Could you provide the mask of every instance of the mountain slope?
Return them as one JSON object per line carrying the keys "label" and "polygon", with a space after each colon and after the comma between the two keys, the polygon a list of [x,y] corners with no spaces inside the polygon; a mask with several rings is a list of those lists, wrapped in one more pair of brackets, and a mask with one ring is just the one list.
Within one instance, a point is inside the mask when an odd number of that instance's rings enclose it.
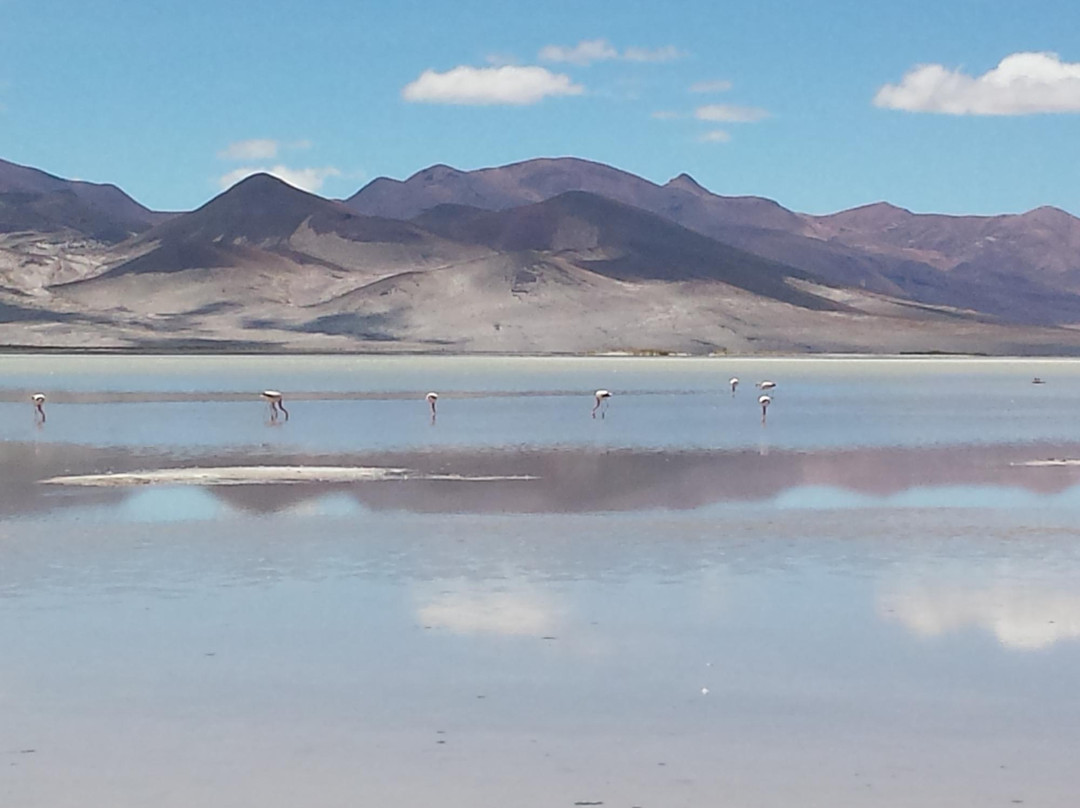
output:
{"label": "mountain slope", "polygon": [[115,248],[109,257],[109,269],[94,277],[51,287],[52,296],[67,304],[96,310],[105,309],[124,319],[149,322],[167,316],[170,329],[192,328],[225,312],[252,322],[293,317],[296,309],[321,303],[384,277],[419,269],[442,269],[489,253],[484,247],[454,244],[406,222],[361,216],[345,206],[302,191],[266,174],[247,178],[193,212],[176,217]]}
{"label": "mountain slope", "polygon": [[368,213],[408,219],[446,203],[498,210],[543,201],[569,191],[586,191],[647,210],[713,239],[814,274],[830,282],[931,304],[977,309],[1000,319],[1024,324],[1080,323],[1080,221],[1061,211],[1042,209],[1014,217],[917,216],[890,206],[874,206],[822,217],[794,213],[767,199],[752,197],[723,197],[707,191],[685,173],[661,186],[607,166],[572,158],[536,159],[501,167],[465,172],[440,165],[423,170],[403,182],[379,178],[346,201],[352,208]]}
{"label": "mountain slope", "polygon": [[66,230],[103,241],[115,243],[135,233],[139,233],[168,218],[170,214],[156,213],[141,205],[115,186],[62,179],[35,169],[0,160],[0,234],[28,230],[45,233]]}
{"label": "mountain slope", "polygon": [[1043,207],[1018,215],[982,216],[951,216],[912,213],[884,202],[826,216],[807,219],[814,235],[878,254],[889,254],[921,261],[944,271],[972,274],[980,270],[993,271],[1018,267],[1028,267],[1034,280],[1053,281],[1058,286],[1080,293],[1080,220],[1059,209]]}
{"label": "mountain slope", "polygon": [[562,255],[587,270],[618,279],[675,281],[706,280],[720,282],[773,299],[812,309],[839,309],[835,303],[804,292],[789,284],[787,279],[818,280],[810,274],[771,262],[708,238],[641,209],[587,192],[568,192],[543,202],[495,212],[457,206],[441,206],[413,220],[428,230],[454,240],[484,245],[500,252],[528,250]]}
{"label": "mountain slope", "polygon": [[376,273],[450,262],[477,254],[477,249],[459,249],[407,222],[359,215],[345,206],[295,188],[269,175],[259,174],[247,178],[191,213],[183,214],[149,230],[121,248],[131,259],[120,262],[102,277],[112,277],[132,273],[166,273],[249,264],[264,252],[296,264]]}

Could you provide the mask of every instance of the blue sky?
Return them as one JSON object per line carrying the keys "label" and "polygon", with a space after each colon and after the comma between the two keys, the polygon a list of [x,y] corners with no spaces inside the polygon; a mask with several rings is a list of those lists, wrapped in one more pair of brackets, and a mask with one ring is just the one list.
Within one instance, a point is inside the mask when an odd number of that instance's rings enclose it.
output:
{"label": "blue sky", "polygon": [[978,213],[1017,212],[1050,203],[1080,215],[1080,5],[1073,0],[916,0],[890,3],[844,0],[609,2],[427,2],[163,0],[0,0],[0,157],[68,177],[116,183],[150,208],[187,209],[200,205],[246,171],[267,167],[328,197],[346,197],[377,175],[403,178],[435,162],[469,169],[543,156],[572,155],[604,162],[661,182],[685,170],[716,193],[766,195],[795,210],[824,213],[884,199],[919,212]]}

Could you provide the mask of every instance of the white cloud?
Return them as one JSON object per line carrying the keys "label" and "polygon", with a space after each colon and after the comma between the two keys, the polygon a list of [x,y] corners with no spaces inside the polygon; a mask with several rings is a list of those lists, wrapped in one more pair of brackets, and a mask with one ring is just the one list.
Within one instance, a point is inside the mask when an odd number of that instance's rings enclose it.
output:
{"label": "white cloud", "polygon": [[314,193],[318,192],[329,177],[341,176],[341,171],[335,167],[307,168],[292,168],[281,164],[270,167],[256,166],[247,166],[234,169],[219,177],[218,182],[221,189],[226,189],[247,177],[259,173],[269,174],[299,189]]}
{"label": "white cloud", "polygon": [[698,137],[698,141],[704,143],[728,143],[731,139],[731,135],[723,130],[717,129],[704,133]]}
{"label": "white cloud", "polygon": [[583,40],[573,47],[554,45],[547,45],[539,51],[539,58],[544,61],[574,64],[580,66],[585,66],[594,62],[617,59],[619,55],[618,51],[608,40],[602,38],[591,40]]}
{"label": "white cloud", "polygon": [[979,76],[973,76],[935,64],[918,65],[903,76],[899,84],[885,84],[874,96],[873,103],[879,107],[918,112],[930,112],[957,115],[1020,115],[1042,113],[1080,112],[1080,63],[1065,63],[1053,52],[1019,52],[1005,57],[996,67]]}
{"label": "white cloud", "polygon": [[546,46],[539,51],[539,58],[544,61],[585,66],[602,61],[619,60],[635,62],[665,62],[685,57],[686,53],[672,45],[650,49],[638,47],[628,47],[621,52],[607,39],[599,38],[590,40],[583,40],[573,46],[551,45]]}
{"label": "white cloud", "polygon": [[229,144],[226,148],[219,151],[216,156],[222,160],[233,161],[271,160],[277,158],[280,152],[287,150],[306,150],[312,147],[312,141],[305,139],[284,143],[274,139],[259,138],[237,141]]}
{"label": "white cloud", "polygon": [[634,47],[629,47],[624,50],[623,57],[626,61],[641,62],[664,62],[676,60],[684,57],[687,54],[674,46],[669,45],[654,49],[649,49]]}
{"label": "white cloud", "polygon": [[231,143],[224,149],[218,152],[218,158],[225,160],[260,160],[273,159],[277,156],[280,143],[272,139],[249,139]]}
{"label": "white cloud", "polygon": [[705,80],[696,82],[689,87],[689,92],[694,93],[709,93],[726,92],[732,88],[732,82],[725,80]]}
{"label": "white cloud", "polygon": [[760,108],[721,104],[716,104],[698,107],[695,111],[694,115],[698,120],[734,123],[753,123],[769,117],[768,111]]}
{"label": "white cloud", "polygon": [[458,66],[444,73],[428,69],[401,91],[405,101],[465,105],[530,105],[549,97],[581,95],[585,87],[573,83],[567,75],[553,73],[542,67],[505,65],[500,67],[484,67]]}

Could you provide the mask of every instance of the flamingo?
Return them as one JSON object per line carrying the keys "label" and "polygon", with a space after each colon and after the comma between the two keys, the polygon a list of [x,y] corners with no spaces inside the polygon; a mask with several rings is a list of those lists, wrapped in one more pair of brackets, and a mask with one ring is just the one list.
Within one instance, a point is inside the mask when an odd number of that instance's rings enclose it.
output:
{"label": "flamingo", "polygon": [[763,394],[758,398],[758,402],[761,406],[762,410],[762,424],[766,424],[766,417],[767,409],[772,400],[770,396]]}
{"label": "flamingo", "polygon": [[438,394],[434,392],[428,392],[425,397],[426,401],[429,403],[431,410],[431,419],[434,424],[436,417],[436,403],[438,398]]}
{"label": "flamingo", "polygon": [[740,380],[736,377],[732,377],[729,381],[732,396],[734,396]]}
{"label": "flamingo", "polygon": [[605,415],[606,407],[601,410],[601,406],[613,395],[609,391],[602,389],[595,391],[595,403],[592,409],[592,417],[595,418],[597,410],[600,410],[602,419]]}
{"label": "flamingo", "polygon": [[40,423],[44,424],[46,419],[45,413],[43,408],[46,398],[45,394],[41,393],[36,393],[31,396],[31,400],[36,408],[35,420],[40,416]]}
{"label": "flamingo", "polygon": [[271,409],[271,421],[276,421],[278,416],[278,411],[284,414],[286,422],[289,418],[289,414],[283,405],[283,396],[281,392],[273,390],[266,390],[261,393],[261,397],[268,401]]}
{"label": "flamingo", "polygon": [[776,383],[768,380],[763,380],[765,381],[757,382],[755,386],[763,391],[771,390],[776,387]]}

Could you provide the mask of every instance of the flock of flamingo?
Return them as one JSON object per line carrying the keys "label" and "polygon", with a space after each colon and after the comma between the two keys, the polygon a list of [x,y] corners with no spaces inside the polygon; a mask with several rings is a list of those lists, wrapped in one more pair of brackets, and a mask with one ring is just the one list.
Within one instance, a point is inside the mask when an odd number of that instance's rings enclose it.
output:
{"label": "flock of flamingo", "polygon": [[[282,416],[286,422],[289,418],[289,414],[283,403],[283,393],[275,390],[265,390],[260,395],[269,405],[271,422],[277,422]],[[767,410],[773,398],[767,393],[776,387],[775,382],[765,380],[754,385],[763,392],[757,399],[762,411],[762,424],[766,424]],[[607,406],[613,394],[605,389],[599,389],[594,393],[595,402],[591,412],[593,419],[599,413],[601,418],[605,417]],[[40,424],[44,424],[46,419],[44,407],[46,396],[42,393],[35,393],[30,397],[35,409],[35,419]],[[438,393],[428,392],[424,397],[430,407],[432,424],[436,421]],[[729,381],[732,396],[735,396],[739,381],[738,377],[732,377]]]}

